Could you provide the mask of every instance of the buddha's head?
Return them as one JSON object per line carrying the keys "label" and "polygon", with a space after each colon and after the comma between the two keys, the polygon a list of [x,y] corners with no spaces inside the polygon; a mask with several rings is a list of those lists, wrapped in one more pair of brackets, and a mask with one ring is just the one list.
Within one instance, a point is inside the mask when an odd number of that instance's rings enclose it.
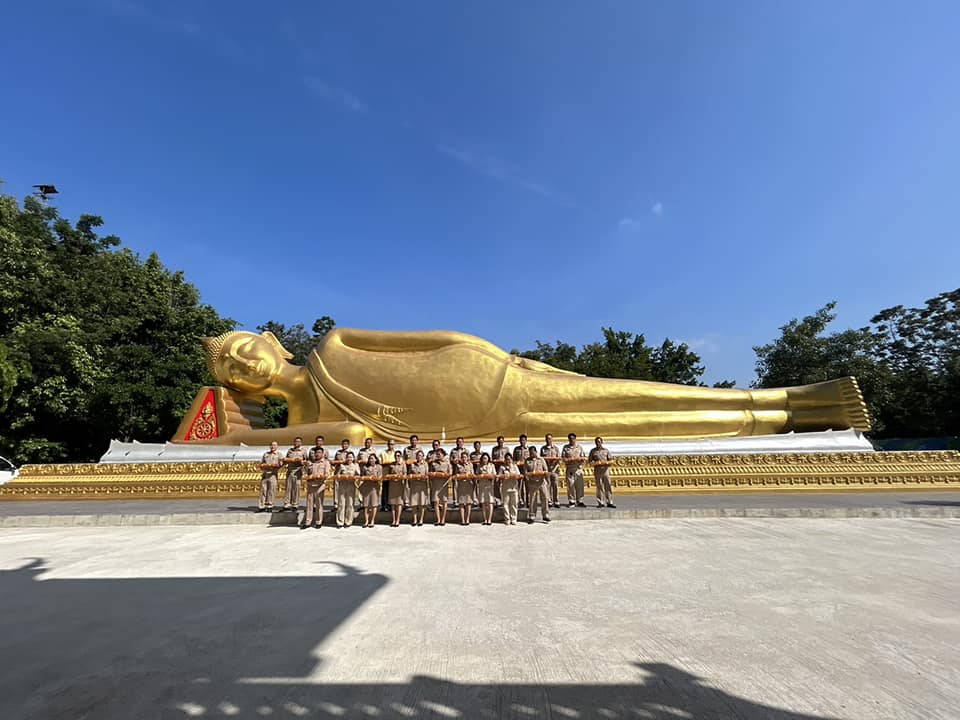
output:
{"label": "buddha's head", "polygon": [[274,334],[268,331],[261,334],[243,331],[227,332],[217,337],[203,337],[202,341],[205,349],[208,368],[215,379],[227,386],[243,392],[262,392],[271,386],[292,356],[281,344]]}

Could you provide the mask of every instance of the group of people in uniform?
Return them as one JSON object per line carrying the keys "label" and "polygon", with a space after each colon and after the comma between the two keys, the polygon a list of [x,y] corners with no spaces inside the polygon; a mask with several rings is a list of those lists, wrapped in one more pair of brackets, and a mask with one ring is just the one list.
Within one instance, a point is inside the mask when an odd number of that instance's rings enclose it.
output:
{"label": "group of people in uniform", "polygon": [[614,459],[600,437],[595,438],[595,446],[587,453],[571,432],[566,446],[555,445],[552,434],[545,435],[545,444],[538,449],[529,443],[526,435],[519,435],[519,443],[511,450],[501,435],[487,452],[477,440],[470,451],[461,436],[448,452],[434,439],[430,449],[424,450],[417,435],[410,435],[410,444],[401,450],[389,439],[384,450],[375,449],[372,438],[366,438],[364,446],[354,451],[346,439],[331,457],[320,435],[311,449],[303,447],[302,438],[296,438],[293,446],[282,455],[275,441],[260,460],[261,479],[258,512],[273,512],[281,468],[286,467],[286,489],[282,511],[298,511],[301,485],[306,482],[306,506],[301,529],[323,526],[325,492],[332,486],[337,529],[353,526],[358,505],[363,514],[363,528],[374,528],[378,509],[391,512],[391,527],[399,527],[404,510],[412,511],[411,526],[423,526],[428,506],[433,508],[436,526],[446,526],[448,507],[458,509],[461,525],[470,525],[474,508],[481,509],[482,525],[493,525],[494,508],[503,507],[503,523],[515,526],[519,507],[529,507],[527,522],[534,523],[538,507],[543,521],[550,523],[550,508],[560,508],[560,463],[565,465],[568,507],[584,507],[584,465],[590,464],[594,474],[598,507],[614,508],[610,468]]}

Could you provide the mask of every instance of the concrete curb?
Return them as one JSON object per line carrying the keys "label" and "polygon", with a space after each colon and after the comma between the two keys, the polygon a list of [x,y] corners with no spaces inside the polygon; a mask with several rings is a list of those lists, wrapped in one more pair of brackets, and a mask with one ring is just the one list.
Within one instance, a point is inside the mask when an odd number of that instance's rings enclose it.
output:
{"label": "concrete curb", "polygon": [[[923,507],[871,507],[729,508],[674,508],[583,510],[573,513],[555,512],[552,517],[557,522],[577,521],[733,518],[807,518],[818,519],[861,518],[960,518],[960,506],[927,506]],[[206,512],[198,513],[31,515],[0,516],[0,528],[145,526],[186,526],[243,525],[281,527],[296,527],[303,513]],[[389,523],[387,514],[380,514],[377,523],[385,526]],[[452,525],[459,525],[459,520],[452,511],[447,522]],[[333,515],[328,510],[325,525],[333,526]],[[521,510],[519,514],[520,521],[526,520],[526,512]],[[409,523],[409,514],[404,514],[403,524]],[[427,517],[427,524],[433,523]]]}

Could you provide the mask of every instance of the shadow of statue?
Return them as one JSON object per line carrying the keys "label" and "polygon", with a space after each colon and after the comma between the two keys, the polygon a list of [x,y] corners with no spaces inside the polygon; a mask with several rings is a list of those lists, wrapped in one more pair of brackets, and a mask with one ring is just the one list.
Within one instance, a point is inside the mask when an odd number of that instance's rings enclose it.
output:
{"label": "shadow of statue", "polygon": [[317,576],[44,579],[44,562],[36,560],[19,569],[0,572],[0,665],[5,669],[0,717],[19,720],[71,718],[346,718],[605,718],[649,718],[813,720],[813,716],[754,702],[711,686],[707,681],[668,663],[636,663],[636,681],[615,683],[464,683],[421,674],[400,683],[323,682],[322,659],[314,648],[389,582],[387,577],[337,563],[319,563]]}

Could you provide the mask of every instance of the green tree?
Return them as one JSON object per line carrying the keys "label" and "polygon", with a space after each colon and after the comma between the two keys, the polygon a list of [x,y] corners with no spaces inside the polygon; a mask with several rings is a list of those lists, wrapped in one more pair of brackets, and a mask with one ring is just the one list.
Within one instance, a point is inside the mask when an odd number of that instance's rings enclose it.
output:
{"label": "green tree", "polygon": [[869,328],[851,329],[830,333],[825,332],[835,318],[835,302],[831,302],[810,315],[800,319],[794,319],[780,328],[781,336],[771,343],[753,348],[757,356],[756,368],[757,378],[751,386],[759,388],[785,387],[820,382],[851,375],[857,378],[871,414],[875,431],[883,431],[890,390],[890,371],[879,355],[880,340]]}
{"label": "green tree", "polygon": [[59,216],[55,209],[30,196],[21,208],[13,197],[0,195],[0,342],[6,349],[6,360],[0,359],[0,378],[14,379],[6,406],[0,409],[0,447],[19,461],[96,460],[113,438],[161,441],[170,438],[199,386],[210,382],[198,337],[222,333],[235,326],[200,301],[199,293],[181,274],[166,269],[155,254],[143,259],[121,245],[115,236],[99,236],[95,231],[103,222],[94,215],[81,215],[74,225]]}
{"label": "green tree", "polygon": [[874,333],[878,340],[878,356],[891,372],[890,400],[884,410],[885,429],[886,435],[899,437],[950,436],[960,435],[960,410],[957,403],[960,392],[960,288],[928,299],[922,308],[906,308],[900,305],[883,310],[871,319]]}
{"label": "green tree", "polygon": [[677,344],[668,338],[657,349],[647,345],[644,335],[601,327],[602,339],[586,345],[578,352],[575,346],[558,340],[554,343],[543,343],[537,340],[535,349],[522,352],[514,350],[514,354],[547,363],[555,367],[595,377],[650,380],[691,385],[698,385],[705,370],[701,363],[701,358],[684,343]]}
{"label": "green tree", "polygon": [[694,386],[702,384],[700,379],[704,373],[705,369],[698,354],[690,350],[686,343],[676,344],[667,337],[660,347],[654,349],[651,354],[651,368],[653,379],[662,382],[668,382]]}

